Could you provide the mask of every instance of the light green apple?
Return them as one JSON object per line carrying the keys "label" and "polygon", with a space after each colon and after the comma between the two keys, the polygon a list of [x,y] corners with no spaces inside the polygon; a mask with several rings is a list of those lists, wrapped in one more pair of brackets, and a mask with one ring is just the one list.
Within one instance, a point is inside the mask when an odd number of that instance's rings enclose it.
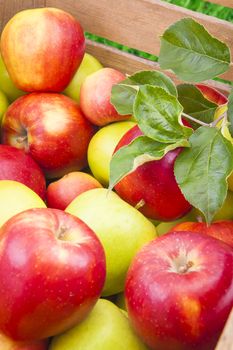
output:
{"label": "light green apple", "polygon": [[80,92],[81,85],[88,75],[89,75],[99,70],[103,67],[99,61],[93,56],[87,53],[85,53],[84,57],[81,64],[69,84],[63,92],[63,93],[71,98],[76,101],[79,102]]}
{"label": "light green apple", "polygon": [[85,320],[66,332],[53,338],[49,350],[146,350],[147,348],[135,334],[129,324],[128,317],[118,307],[108,300],[103,299],[99,299],[94,308]]}
{"label": "light green apple", "polygon": [[2,58],[0,54],[0,86],[2,91],[7,97],[10,102],[12,102],[18,98],[19,97],[25,94],[26,93],[22,91],[17,88],[12,81],[7,71],[6,67]]}
{"label": "light green apple", "polygon": [[97,235],[103,245],[106,255],[107,275],[104,289],[102,295],[106,296],[119,293],[124,289],[124,285],[126,274],[132,259],[141,247],[146,243],[157,237],[155,226],[137,210],[124,201],[115,193],[103,188],[99,188],[84,192],[71,202],[65,211],[78,217],[86,223]]}
{"label": "light green apple", "polygon": [[8,107],[9,103],[7,98],[5,94],[1,91],[0,92],[0,123],[1,125],[2,118],[4,114]]}
{"label": "light green apple", "polygon": [[137,124],[131,121],[124,121],[122,122],[117,122],[106,126],[102,128],[94,135],[89,144],[88,151],[88,163],[91,170],[94,176],[102,185],[107,186],[109,182],[110,166],[110,161],[115,148],[122,137],[122,136],[130,129]]}

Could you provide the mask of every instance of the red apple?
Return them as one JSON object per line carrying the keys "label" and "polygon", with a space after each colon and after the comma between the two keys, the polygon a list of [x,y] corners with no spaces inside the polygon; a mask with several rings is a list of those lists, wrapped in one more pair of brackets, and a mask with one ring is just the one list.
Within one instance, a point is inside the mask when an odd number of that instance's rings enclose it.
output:
{"label": "red apple", "polygon": [[48,341],[46,340],[31,341],[27,342],[15,341],[7,337],[2,333],[0,333],[0,349],[3,350],[47,350],[48,348]]}
{"label": "red apple", "polygon": [[46,184],[44,175],[40,168],[37,164],[30,156],[25,154],[25,152],[14,147],[9,146],[5,145],[0,145],[0,180],[12,180],[20,182],[24,184],[30,188],[40,196],[44,201],[46,190]]}
{"label": "red apple", "polygon": [[189,350],[193,349],[204,350],[213,349],[233,306],[233,249],[221,241],[206,235],[186,231],[169,233],[147,244],[135,257],[128,272],[125,291],[127,308],[130,321],[138,334],[151,349],[168,350]]}
{"label": "red apple", "polygon": [[100,295],[104,284],[106,271],[104,250],[98,238],[88,226],[76,217],[57,209],[44,208],[28,210],[14,216],[3,225],[0,230],[1,249],[0,254],[0,278],[1,284],[0,307],[0,328],[8,336],[16,340],[35,340],[49,337],[67,330],[82,320],[92,309]]}
{"label": "red apple", "polygon": [[80,94],[80,105],[81,109],[87,118],[94,124],[99,126],[103,126],[112,122],[129,119],[129,116],[125,116],[119,115],[114,107],[110,102],[112,86],[118,83],[126,78],[124,74],[114,69],[110,68],[103,68],[88,76],[83,83],[81,87]]}
{"label": "red apple", "polygon": [[59,9],[51,8],[39,8],[25,10],[18,13],[7,23],[2,33],[1,40],[1,53],[11,78],[16,86],[20,89],[28,92],[39,91],[46,91],[59,92],[63,91],[70,81],[80,64],[84,55],[85,45],[85,40],[82,28],[77,20],[69,14]]}
{"label": "red apple", "polygon": [[103,187],[95,178],[88,174],[81,172],[71,172],[60,179],[49,184],[47,188],[47,203],[48,207],[60,209],[65,210],[68,205],[80,194],[88,190]]}
{"label": "red apple", "polygon": [[[137,168],[137,169],[122,179],[115,187],[116,191],[120,197],[135,207],[141,201],[143,205],[139,209],[144,215],[152,219],[163,221],[173,221],[186,214],[191,209],[191,205],[186,201],[176,182],[174,174],[174,163],[177,156],[182,150],[182,148],[178,148],[167,153],[162,159],[146,163]],[[116,147],[115,151],[128,144],[134,139],[142,134],[142,133],[138,126],[135,126],[124,135]]]}
{"label": "red apple", "polygon": [[211,225],[207,226],[207,224],[203,222],[186,222],[180,223],[174,226],[169,232],[178,231],[189,231],[202,233],[216,238],[223,241],[228,244],[233,248],[233,221],[228,220],[230,221],[224,220],[226,221],[220,221],[211,223]]}
{"label": "red apple", "polygon": [[2,143],[10,145],[21,149],[30,154],[35,161],[41,166],[47,177],[58,177],[74,170],[79,170],[87,165],[87,150],[89,142],[94,132],[94,128],[86,118],[82,114],[76,102],[63,95],[54,93],[32,93],[21,97],[11,104],[4,117],[2,125]]}

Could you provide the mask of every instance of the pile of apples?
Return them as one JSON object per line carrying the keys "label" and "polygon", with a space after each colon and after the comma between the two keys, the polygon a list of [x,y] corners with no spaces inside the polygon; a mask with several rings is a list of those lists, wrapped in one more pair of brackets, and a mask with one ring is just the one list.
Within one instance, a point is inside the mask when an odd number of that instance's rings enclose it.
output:
{"label": "pile of apples", "polygon": [[[175,160],[182,148],[168,152],[161,160],[145,163],[115,185],[115,191],[108,191],[110,161],[113,153],[142,134],[131,115],[119,115],[110,101],[112,86],[125,79],[125,75],[113,68],[105,68],[92,56],[86,53],[83,30],[76,19],[62,10],[51,8],[20,11],[7,23],[1,35],[0,92],[1,139],[0,154],[0,348],[6,350],[107,350],[111,349],[144,350],[149,349],[170,350],[213,349],[233,306],[233,221],[233,212],[228,202],[218,215],[219,221],[207,227],[205,223],[189,222],[199,215],[185,199],[176,182],[173,169]],[[215,90],[201,84],[197,86],[205,97],[221,105],[226,103],[227,98]],[[230,190],[226,201],[233,201]],[[233,184],[229,181],[229,188],[233,189]]]}

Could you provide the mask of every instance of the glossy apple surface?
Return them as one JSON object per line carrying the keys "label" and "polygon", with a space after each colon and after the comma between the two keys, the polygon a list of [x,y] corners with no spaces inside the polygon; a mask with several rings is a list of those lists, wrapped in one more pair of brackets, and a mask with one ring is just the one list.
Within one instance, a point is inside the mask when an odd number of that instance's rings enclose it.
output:
{"label": "glossy apple surface", "polygon": [[111,95],[112,86],[118,83],[126,78],[124,74],[114,69],[110,68],[103,68],[88,76],[83,83],[81,87],[80,94],[80,105],[81,109],[86,117],[94,124],[99,126],[103,126],[108,124],[112,122],[129,119],[129,116],[125,116],[119,115],[110,101]]}
{"label": "glossy apple surface", "polygon": [[87,76],[103,68],[103,67],[99,61],[93,56],[87,53],[85,53],[82,61],[78,69],[69,84],[63,92],[66,95],[74,100],[79,103],[80,97],[80,91],[82,83],[83,83]]}
{"label": "glossy apple surface", "polygon": [[10,337],[17,340],[29,340],[46,338],[65,331],[83,319],[91,310],[99,297],[104,284],[105,276],[105,257],[102,245],[97,237],[91,229],[79,219],[60,210],[45,208],[25,211],[11,218],[0,230],[1,247],[0,258],[0,277],[2,288],[0,299],[0,328]]}
{"label": "glossy apple surface", "polygon": [[137,210],[125,202],[115,193],[102,188],[87,191],[78,196],[66,209],[66,212],[70,213],[78,217],[82,220],[96,233],[104,247],[106,257],[107,273],[106,280],[102,295],[111,295],[123,291],[124,287],[126,273],[132,259],[136,253],[143,245],[156,237],[156,230],[153,224],[147,219]]}
{"label": "glossy apple surface", "polygon": [[7,70],[2,58],[1,53],[0,56],[0,85],[1,89],[7,97],[10,102],[12,102],[16,99],[24,94],[26,93],[22,91],[17,88],[16,87],[12,81]]}
{"label": "glossy apple surface", "polygon": [[82,114],[76,102],[63,95],[54,93],[32,93],[21,97],[11,104],[4,117],[2,125],[2,143],[7,144],[22,149],[32,157],[39,165],[47,176],[51,178],[62,176],[71,171],[79,170],[87,165],[87,150],[89,142],[94,133],[94,128],[88,120]]}
{"label": "glossy apple surface", "polygon": [[151,349],[168,350],[208,350],[213,349],[233,306],[233,249],[221,241],[203,234],[182,231],[169,233],[147,244],[134,258],[127,275],[125,294],[129,318],[134,328],[139,335]]}
{"label": "glossy apple surface", "polygon": [[88,163],[91,170],[96,179],[101,182],[104,186],[108,186],[109,182],[110,172],[110,162],[115,148],[122,137],[129,129],[136,125],[136,123],[129,121],[124,121],[122,122],[116,122],[101,128],[92,138],[89,144],[88,149]]}
{"label": "glossy apple surface", "polygon": [[0,333],[0,349],[3,350],[47,350],[48,348],[48,341],[46,340],[31,341],[27,342],[15,341],[7,337],[2,333]]}
{"label": "glossy apple surface", "polygon": [[58,92],[63,91],[70,81],[83,59],[85,47],[85,40],[83,31],[78,21],[71,15],[59,9],[51,8],[38,8],[34,9],[29,9],[19,12],[11,18],[4,28],[1,37],[1,53],[10,76],[17,88],[29,92],[39,91]]}
{"label": "glossy apple surface", "polygon": [[9,104],[9,103],[5,94],[0,90],[0,126],[1,124],[2,118],[7,109],[7,108]]}
{"label": "glossy apple surface", "polygon": [[86,349],[91,350],[107,350],[111,349],[122,350],[148,350],[142,342],[135,334],[129,324],[127,316],[121,310],[108,300],[103,299],[99,299],[96,305],[92,311],[84,321],[65,333],[54,338],[53,339],[51,344],[49,350],[82,350]]}
{"label": "glossy apple surface", "polygon": [[[144,203],[139,209],[144,215],[152,219],[163,221],[173,221],[183,216],[190,211],[191,207],[182,194],[176,182],[174,174],[174,163],[177,156],[182,151],[181,147],[169,152],[161,159],[157,161],[153,161],[143,164],[134,171],[122,179],[115,187],[116,191],[120,197],[135,207],[140,202]],[[143,134],[137,126],[135,126],[124,135],[116,147],[116,151],[122,147],[128,144],[135,138]]]}
{"label": "glossy apple surface", "polygon": [[40,168],[37,164],[31,157],[21,150],[11,146],[5,145],[0,144],[0,180],[12,180],[20,182],[24,184],[30,188],[40,196],[44,201],[46,190],[46,183],[44,175]]}
{"label": "glossy apple surface", "polygon": [[98,188],[102,187],[100,183],[92,176],[86,173],[80,172],[72,172],[67,174],[63,177],[58,180],[53,182],[48,185],[46,194],[47,204],[48,207],[53,208],[64,210],[77,196],[86,191],[91,189]]}
{"label": "glossy apple surface", "polygon": [[0,180],[0,199],[1,197],[0,206],[0,227],[9,219],[15,215],[19,213],[28,209],[35,208],[46,208],[46,206],[42,199],[33,191],[25,185],[19,182],[11,180]]}

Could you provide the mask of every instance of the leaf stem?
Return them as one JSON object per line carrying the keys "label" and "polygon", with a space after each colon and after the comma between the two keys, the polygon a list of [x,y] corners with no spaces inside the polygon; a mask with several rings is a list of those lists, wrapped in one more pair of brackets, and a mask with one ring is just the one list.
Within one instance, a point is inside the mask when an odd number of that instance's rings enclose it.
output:
{"label": "leaf stem", "polygon": [[194,122],[195,122],[203,126],[211,126],[210,124],[203,122],[193,117],[192,117],[189,115],[183,112],[182,111],[182,115],[188,119],[193,121]]}

